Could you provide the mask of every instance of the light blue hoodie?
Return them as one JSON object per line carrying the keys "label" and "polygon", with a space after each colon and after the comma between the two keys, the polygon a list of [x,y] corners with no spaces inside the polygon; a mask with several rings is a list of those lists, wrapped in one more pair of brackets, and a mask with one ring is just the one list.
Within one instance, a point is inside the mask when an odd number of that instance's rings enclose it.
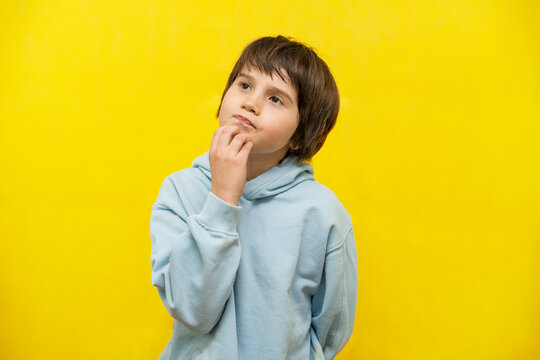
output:
{"label": "light blue hoodie", "polygon": [[152,281],[169,313],[174,319],[172,337],[158,360],[197,359],[220,360],[286,360],[331,359],[345,346],[353,330],[357,291],[357,257],[350,216],[333,193],[314,179],[312,166],[306,163],[298,167],[292,157],[287,157],[278,165],[246,183],[237,207],[230,205],[211,193],[211,175],[207,153],[195,159],[193,167],[172,173],[164,179],[156,201],[152,207],[150,223]]}

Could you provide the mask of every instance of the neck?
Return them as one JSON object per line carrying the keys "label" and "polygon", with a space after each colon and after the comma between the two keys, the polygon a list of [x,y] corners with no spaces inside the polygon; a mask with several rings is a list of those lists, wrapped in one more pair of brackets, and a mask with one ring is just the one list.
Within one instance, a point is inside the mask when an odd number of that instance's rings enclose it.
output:
{"label": "neck", "polygon": [[273,154],[269,156],[265,154],[259,155],[250,154],[248,158],[247,165],[247,173],[246,180],[251,180],[265,172],[274,166],[278,165],[284,158],[286,154],[286,152],[282,154],[280,152],[276,155]]}

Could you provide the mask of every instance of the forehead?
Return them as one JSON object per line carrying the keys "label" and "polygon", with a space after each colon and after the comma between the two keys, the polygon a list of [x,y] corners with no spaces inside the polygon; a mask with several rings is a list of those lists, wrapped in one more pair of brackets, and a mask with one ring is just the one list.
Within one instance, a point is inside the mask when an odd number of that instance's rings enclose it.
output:
{"label": "forehead", "polygon": [[249,67],[244,65],[241,70],[237,76],[237,78],[245,78],[252,81],[259,82],[261,85],[266,86],[272,90],[276,90],[288,96],[292,102],[296,103],[297,93],[296,89],[292,84],[286,70],[280,67],[280,70],[282,74],[284,79],[277,73],[273,73],[270,75],[260,71],[257,67],[253,66]]}

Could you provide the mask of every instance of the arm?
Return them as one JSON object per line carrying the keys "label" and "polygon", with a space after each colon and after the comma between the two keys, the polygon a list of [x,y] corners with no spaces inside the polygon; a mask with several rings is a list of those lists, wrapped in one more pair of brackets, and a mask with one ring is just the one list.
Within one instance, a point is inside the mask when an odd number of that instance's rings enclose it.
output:
{"label": "arm", "polygon": [[327,251],[321,283],[317,292],[312,298],[312,324],[310,332],[312,349],[316,354],[313,358],[333,359],[343,348],[349,339],[352,333],[355,315],[358,281],[357,258],[353,232],[352,227],[346,232],[344,242]]}
{"label": "arm", "polygon": [[201,211],[197,214],[188,215],[182,205],[181,199],[170,179],[165,179],[156,202],[152,208],[150,227],[152,242],[152,284],[158,288],[159,294],[169,313],[191,331],[198,333],[208,333],[217,323],[223,312],[225,304],[231,293],[240,260],[240,245],[236,227],[241,208],[237,204],[245,184],[247,158],[252,145],[245,135],[239,134],[238,128],[229,126],[220,128],[213,135],[209,156],[212,178],[212,190],[208,195]]}
{"label": "arm", "polygon": [[218,321],[231,292],[240,259],[240,246],[236,229],[240,208],[226,203],[210,192],[203,207],[199,213],[187,217],[182,207],[180,198],[171,180],[167,177],[163,183],[157,200],[152,209],[150,223],[151,245],[152,284],[157,287],[160,296],[170,315],[180,322],[191,331],[198,333],[208,333]]}

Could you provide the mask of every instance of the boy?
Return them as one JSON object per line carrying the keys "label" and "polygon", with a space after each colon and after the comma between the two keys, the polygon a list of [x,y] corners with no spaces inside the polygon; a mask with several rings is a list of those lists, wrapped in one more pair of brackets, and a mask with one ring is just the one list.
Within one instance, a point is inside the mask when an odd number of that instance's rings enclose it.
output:
{"label": "boy", "polygon": [[217,114],[220,127],[214,133],[209,152],[196,158],[191,168],[175,172],[165,178],[152,209],[150,222],[152,282],[173,319],[173,336],[158,359],[221,359],[228,360],[331,359],[343,348],[352,333],[357,293],[357,257],[350,216],[331,191],[314,180],[312,166],[306,163],[320,148],[336,120],[339,108],[339,97],[335,82],[326,64],[307,46],[282,36],[260,38],[245,48],[230,75]]}

